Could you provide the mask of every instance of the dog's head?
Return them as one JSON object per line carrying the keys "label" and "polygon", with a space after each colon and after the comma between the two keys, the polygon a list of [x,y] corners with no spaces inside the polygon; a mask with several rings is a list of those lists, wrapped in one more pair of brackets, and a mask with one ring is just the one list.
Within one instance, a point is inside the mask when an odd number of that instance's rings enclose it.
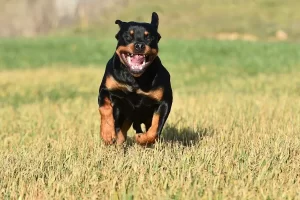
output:
{"label": "dog's head", "polygon": [[158,53],[158,43],[161,37],[159,33],[157,32],[158,28],[159,20],[157,13],[153,12],[152,17],[151,23],[125,22],[120,21],[122,20],[116,20],[115,23],[119,25],[120,29],[116,36],[115,36],[118,41],[116,52],[120,59],[120,60],[126,67],[133,76],[137,77],[141,76],[146,69],[154,60]]}

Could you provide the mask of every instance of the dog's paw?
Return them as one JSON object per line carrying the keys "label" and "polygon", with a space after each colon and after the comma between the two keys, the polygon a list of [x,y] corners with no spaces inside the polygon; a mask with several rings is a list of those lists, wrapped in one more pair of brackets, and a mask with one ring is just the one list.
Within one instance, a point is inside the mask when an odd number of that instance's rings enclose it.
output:
{"label": "dog's paw", "polygon": [[116,144],[118,145],[122,145],[126,140],[125,136],[122,134],[118,134],[117,138],[116,139]]}
{"label": "dog's paw", "polygon": [[105,144],[109,145],[114,144],[117,140],[117,139],[116,135],[114,131],[103,131],[102,133],[101,131],[101,136],[103,141],[104,141]]}
{"label": "dog's paw", "polygon": [[147,133],[142,133],[136,134],[135,139],[138,144],[143,145],[147,145],[154,144],[156,140],[159,137],[151,135],[146,132]]}

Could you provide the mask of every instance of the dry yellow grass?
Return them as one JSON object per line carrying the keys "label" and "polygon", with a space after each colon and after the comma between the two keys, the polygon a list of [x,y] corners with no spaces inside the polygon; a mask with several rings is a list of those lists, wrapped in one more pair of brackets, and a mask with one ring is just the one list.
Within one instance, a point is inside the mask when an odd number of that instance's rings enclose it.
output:
{"label": "dry yellow grass", "polygon": [[[230,78],[211,83],[194,84],[185,89],[181,86],[185,76],[173,75],[174,95],[174,104],[171,114],[163,132],[162,140],[151,148],[143,148],[137,145],[130,139],[124,147],[105,146],[101,143],[99,135],[99,117],[97,109],[97,100],[98,86],[102,76],[102,69],[90,68],[82,69],[55,68],[51,69],[4,71],[0,72],[0,139],[0,199],[173,199],[300,199],[300,117],[299,73],[261,75],[245,78],[239,78],[235,75]],[[129,136],[133,136],[132,130]]]}

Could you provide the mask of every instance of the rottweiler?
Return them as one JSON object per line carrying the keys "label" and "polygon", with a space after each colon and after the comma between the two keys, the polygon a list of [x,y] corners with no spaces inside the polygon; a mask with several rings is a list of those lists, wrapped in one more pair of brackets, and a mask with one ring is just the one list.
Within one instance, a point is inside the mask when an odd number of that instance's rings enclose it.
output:
{"label": "rottweiler", "polygon": [[[132,126],[136,133],[135,139],[138,144],[143,145],[153,144],[159,137],[170,112],[173,100],[173,97],[169,73],[163,65],[158,55],[159,50],[158,46],[161,36],[158,32],[159,18],[157,13],[153,12],[152,15],[151,23],[137,22],[132,21],[128,22],[124,22],[116,19],[115,24],[119,25],[119,30],[115,37],[117,40],[117,46],[114,54],[107,64],[99,90],[98,100],[99,110],[101,120],[100,125],[100,133],[101,137],[106,144],[121,144],[126,141],[128,129]],[[145,132],[142,131],[142,123],[145,127]]]}

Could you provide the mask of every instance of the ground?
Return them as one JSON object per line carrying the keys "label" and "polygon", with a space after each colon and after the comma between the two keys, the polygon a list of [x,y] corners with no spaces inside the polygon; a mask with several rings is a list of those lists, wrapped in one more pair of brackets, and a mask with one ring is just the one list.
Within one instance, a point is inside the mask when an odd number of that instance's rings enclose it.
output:
{"label": "ground", "polygon": [[48,37],[31,40],[20,39],[8,40],[1,40],[0,67],[0,193],[1,199],[79,199],[236,199],[299,199],[300,173],[300,51],[296,44],[278,43],[202,40],[162,40],[160,57],[171,74],[171,79],[174,91],[174,104],[160,141],[151,148],[139,147],[131,138],[135,135],[131,129],[128,143],[124,147],[106,146],[101,142],[99,132],[99,117],[97,99],[98,89],[103,73],[106,60],[111,56],[114,50],[115,41],[77,37],[63,38]]}

